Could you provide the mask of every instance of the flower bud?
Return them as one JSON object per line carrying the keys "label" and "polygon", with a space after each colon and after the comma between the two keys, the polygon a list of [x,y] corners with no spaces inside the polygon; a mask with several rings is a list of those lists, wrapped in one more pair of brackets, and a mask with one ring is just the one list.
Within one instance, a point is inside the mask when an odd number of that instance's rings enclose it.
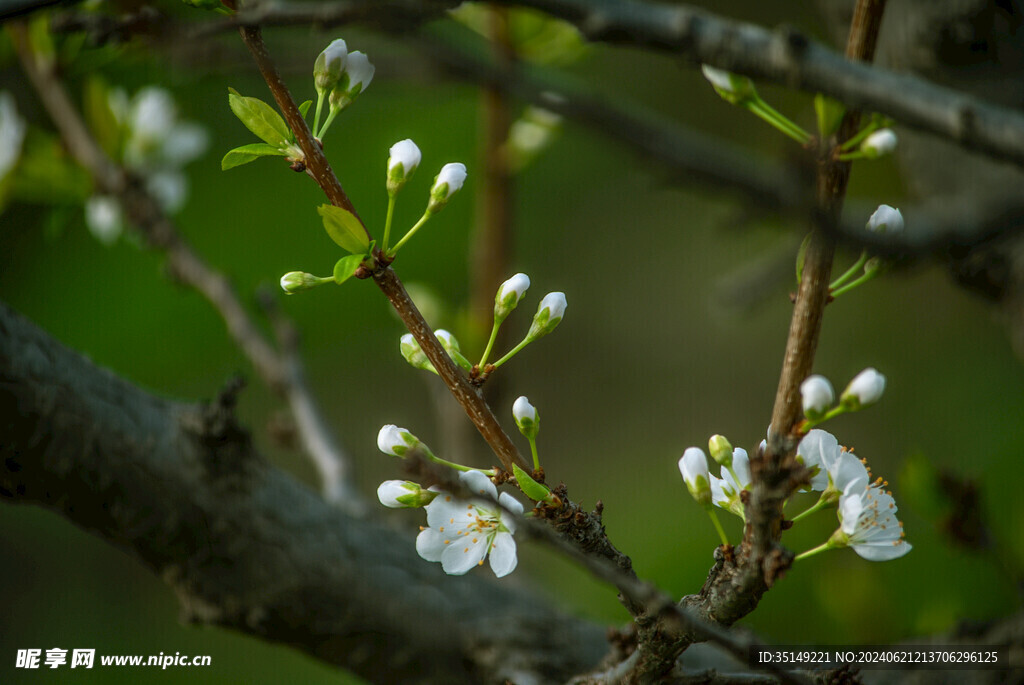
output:
{"label": "flower bud", "polygon": [[400,342],[400,350],[403,357],[409,364],[415,368],[436,372],[432,364],[426,356],[418,342],[410,332],[401,337]]}
{"label": "flower bud", "polygon": [[287,273],[281,277],[280,282],[281,287],[286,293],[291,294],[312,288],[333,280],[330,278],[322,278],[308,273],[295,271]]}
{"label": "flower bud", "polygon": [[431,490],[424,490],[419,484],[409,481],[389,480],[382,483],[378,488],[377,493],[379,501],[385,506],[391,508],[417,508],[427,506],[439,493]]}
{"label": "flower bud", "polygon": [[701,67],[703,74],[720,96],[731,104],[741,104],[756,97],[756,91],[751,79],[709,66],[705,64]]}
{"label": "flower bud", "polygon": [[711,504],[710,476],[706,457],[703,451],[696,447],[686,449],[678,464],[679,468],[690,493],[699,504],[706,506]]}
{"label": "flower bud", "polygon": [[526,338],[533,341],[551,332],[562,320],[567,303],[563,292],[553,292],[547,294],[542,300],[535,315],[530,329]]}
{"label": "flower bud", "polygon": [[447,163],[439,172],[430,191],[430,198],[427,209],[427,213],[435,213],[444,208],[452,195],[461,188],[467,176],[466,166],[461,163]]}
{"label": "flower bud", "polygon": [[409,138],[396,143],[390,148],[387,169],[387,190],[390,197],[396,194],[411,177],[421,162],[421,152],[415,143]]}
{"label": "flower bud", "polygon": [[881,234],[902,232],[904,228],[904,220],[899,210],[888,205],[883,204],[879,206],[869,219],[866,225],[867,230]]}
{"label": "flower bud", "polygon": [[721,435],[716,434],[709,439],[709,450],[713,459],[719,464],[727,468],[731,466],[733,454],[733,448],[728,439]]}
{"label": "flower bud", "polygon": [[881,398],[885,387],[885,377],[873,368],[867,368],[858,374],[848,385],[841,398],[841,402],[852,410],[858,410],[865,406],[875,403]]}
{"label": "flower bud", "polygon": [[348,54],[346,42],[342,39],[335,39],[320,54],[315,62],[313,72],[316,91],[321,94],[334,88],[341,77],[346,65]]}
{"label": "flower bud", "polygon": [[410,448],[414,448],[420,444],[419,439],[414,436],[406,429],[392,424],[389,424],[382,427],[379,432],[377,440],[378,447],[383,453],[403,458]]}
{"label": "flower bud", "polygon": [[455,336],[445,329],[439,329],[435,332],[435,336],[439,341],[452,360],[459,366],[468,371],[472,368],[472,363],[462,355],[459,343]]}
{"label": "flower bud", "polygon": [[876,131],[869,135],[860,145],[860,150],[868,159],[873,159],[890,154],[895,150],[897,143],[897,136],[891,129],[885,128]]}
{"label": "flower bud", "polygon": [[517,426],[522,434],[526,437],[531,440],[535,439],[539,431],[539,415],[536,409],[528,400],[526,396],[521,396],[513,403],[513,416]]}
{"label": "flower bud", "polygon": [[831,407],[835,400],[834,390],[828,379],[820,375],[812,375],[803,381],[800,387],[803,411],[809,419],[815,420],[821,417]]}
{"label": "flower bud", "polygon": [[332,110],[342,110],[349,106],[366,88],[372,80],[376,69],[364,53],[356,51],[348,54],[343,72],[331,92],[330,103]]}
{"label": "flower bud", "polygon": [[523,273],[518,273],[503,282],[498,288],[495,298],[494,317],[495,321],[500,323],[513,311],[524,296],[531,284],[529,277]]}

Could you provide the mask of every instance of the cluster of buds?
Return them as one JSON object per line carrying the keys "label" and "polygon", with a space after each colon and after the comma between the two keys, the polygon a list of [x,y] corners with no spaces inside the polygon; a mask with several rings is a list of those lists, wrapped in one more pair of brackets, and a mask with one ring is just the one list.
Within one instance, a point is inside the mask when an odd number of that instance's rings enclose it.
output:
{"label": "cluster of buds", "polygon": [[[342,39],[336,39],[329,44],[316,59],[313,71],[315,88],[318,96],[313,129],[317,138],[322,139],[337,114],[352,104],[371,82],[376,69],[364,53],[357,51],[349,52],[346,42]],[[325,96],[329,101],[329,115],[322,128],[318,127]]]}
{"label": "cluster of buds", "polygon": [[873,368],[867,368],[851,380],[839,399],[839,404],[835,406],[835,393],[832,385],[828,379],[821,375],[812,375],[803,381],[800,387],[803,411],[807,420],[807,428],[843,413],[860,410],[879,401],[884,392],[886,382],[885,377]]}

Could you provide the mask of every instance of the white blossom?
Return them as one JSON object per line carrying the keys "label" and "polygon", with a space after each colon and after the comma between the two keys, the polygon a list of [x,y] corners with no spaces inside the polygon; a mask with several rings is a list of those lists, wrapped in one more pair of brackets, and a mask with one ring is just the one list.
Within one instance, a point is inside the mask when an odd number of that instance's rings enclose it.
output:
{"label": "white blossom", "polygon": [[389,480],[382,483],[378,488],[377,493],[379,501],[385,506],[391,508],[416,508],[425,506],[438,496],[438,491],[434,489],[425,490],[417,483],[409,481],[395,480]]}
{"label": "white blossom", "polygon": [[860,145],[860,149],[864,154],[870,158],[874,158],[890,154],[894,151],[897,145],[897,136],[891,129],[885,128],[876,131],[869,135]]}
{"label": "white blossom", "polygon": [[85,206],[85,215],[87,227],[96,239],[107,246],[114,243],[120,235],[123,229],[123,216],[120,205],[113,196],[100,196],[94,195],[87,200]]}
{"label": "white blossom", "polygon": [[443,207],[454,193],[461,189],[467,177],[467,171],[465,165],[461,163],[449,163],[444,165],[436,177],[430,192],[431,197],[430,206],[437,208],[429,211],[436,211]]}
{"label": "white blossom", "polygon": [[897,507],[890,493],[884,491],[877,485],[867,486],[866,480],[858,479],[847,485],[839,501],[839,513],[841,528],[832,539],[834,546],[851,546],[858,555],[867,560],[880,561],[895,559],[909,552],[912,547],[904,538],[902,523],[896,517]]}
{"label": "white blossom", "polygon": [[348,54],[347,62],[344,71],[347,79],[343,77],[342,82],[346,82],[346,91],[349,97],[353,98],[364,91],[372,80],[375,73],[375,68],[366,55],[358,50]]}
{"label": "white blossom", "polygon": [[878,233],[898,233],[903,231],[904,227],[904,220],[899,209],[894,208],[885,204],[881,204],[876,210],[869,219],[866,225],[867,230]]}
{"label": "white blossom", "polygon": [[680,472],[693,498],[700,504],[706,505],[711,502],[710,476],[706,457],[701,448],[691,447],[686,449],[678,464]]}
{"label": "white blossom", "polygon": [[841,401],[848,404],[852,404],[855,409],[875,403],[880,399],[885,390],[886,377],[873,368],[869,367],[858,374],[849,384],[841,397]]}
{"label": "white blossom", "polygon": [[824,491],[833,502],[850,482],[859,479],[868,480],[870,474],[861,461],[850,452],[842,448],[835,437],[826,431],[813,428],[802,440],[797,449],[797,459],[813,472],[810,482],[810,491]]}
{"label": "white blossom", "polygon": [[314,80],[317,91],[321,93],[333,88],[340,78],[345,67],[348,56],[347,43],[342,39],[336,39],[329,44],[320,54],[317,58],[314,65]]}
{"label": "white blossom", "polygon": [[744,489],[749,489],[751,482],[749,459],[747,452],[741,448],[735,448],[732,453],[731,460],[732,473],[728,468],[723,467],[721,472],[722,478],[710,474],[711,499],[712,503],[741,517],[744,517],[744,509],[740,494]]}
{"label": "white blossom", "polygon": [[420,441],[406,429],[392,424],[382,426],[379,432],[377,441],[378,447],[383,453],[403,458],[409,449],[418,445]]}
{"label": "white blossom", "polygon": [[18,114],[15,101],[12,95],[7,92],[0,92],[0,180],[4,179],[17,163],[20,156],[26,130],[26,122]]}
{"label": "white blossom", "polygon": [[516,546],[513,536],[515,529],[514,515],[521,515],[524,507],[508,493],[497,494],[496,488],[487,476],[479,471],[468,471],[460,474],[460,481],[477,496],[467,502],[442,491],[426,508],[428,526],[421,531],[416,541],[417,553],[427,561],[440,562],[444,571],[451,575],[461,575],[482,564],[489,554],[492,571],[500,578],[512,572],[517,566]]}
{"label": "white blossom", "polygon": [[181,209],[184,205],[188,192],[188,181],[184,174],[176,171],[162,170],[153,173],[146,178],[146,188],[164,211],[172,213]]}
{"label": "white blossom", "polygon": [[526,396],[519,396],[513,404],[513,417],[517,426],[524,436],[530,439],[535,439],[539,431],[539,414],[537,410],[529,401]]}
{"label": "white blossom", "polygon": [[815,374],[804,380],[800,387],[803,411],[809,418],[816,418],[821,416],[831,407],[835,400],[834,390],[828,379],[823,376]]}

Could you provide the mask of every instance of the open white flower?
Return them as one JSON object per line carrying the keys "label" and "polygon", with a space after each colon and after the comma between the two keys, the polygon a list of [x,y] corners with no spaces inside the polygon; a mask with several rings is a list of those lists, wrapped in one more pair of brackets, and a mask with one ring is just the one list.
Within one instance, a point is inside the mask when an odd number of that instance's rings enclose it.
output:
{"label": "open white flower", "polygon": [[481,471],[468,471],[460,474],[460,480],[470,491],[480,496],[467,501],[442,492],[426,507],[428,527],[422,530],[416,540],[416,548],[419,555],[427,561],[440,562],[444,571],[451,575],[461,575],[484,562],[489,554],[492,571],[500,578],[512,572],[517,566],[516,546],[514,541],[515,521],[506,511],[521,515],[524,507],[513,497],[507,493],[498,494],[494,484]]}
{"label": "open white flower", "polygon": [[815,419],[820,417],[831,407],[835,400],[834,388],[825,376],[815,374],[810,376],[803,381],[800,387],[803,412],[810,418]]}
{"label": "open white flower", "polygon": [[811,482],[810,490],[823,491],[834,502],[850,482],[862,478],[866,483],[870,476],[869,472],[862,462],[850,452],[842,448],[835,437],[826,431],[814,428],[803,439],[797,449],[797,459],[814,472]]}
{"label": "open white flower", "polygon": [[849,546],[862,558],[873,561],[882,561],[894,559],[904,555],[913,547],[905,541],[902,524],[896,517],[897,507],[890,493],[884,491],[877,485],[867,486],[867,480],[857,479],[847,485],[839,502],[839,512],[841,526],[832,537],[829,544],[834,547]]}
{"label": "open white flower", "polygon": [[714,505],[727,510],[743,518],[745,514],[740,494],[745,489],[749,489],[751,482],[749,459],[747,452],[741,448],[735,448],[732,454],[731,471],[727,468],[722,468],[722,479],[710,474],[711,501]]}

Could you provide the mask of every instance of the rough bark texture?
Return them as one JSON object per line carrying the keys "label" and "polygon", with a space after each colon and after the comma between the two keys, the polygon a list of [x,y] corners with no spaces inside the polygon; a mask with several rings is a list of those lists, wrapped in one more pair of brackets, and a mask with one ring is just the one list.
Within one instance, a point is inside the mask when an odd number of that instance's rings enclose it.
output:
{"label": "rough bark texture", "polygon": [[88,362],[0,303],[0,459],[0,496],[11,502],[43,505],[127,552],[165,580],[179,596],[187,620],[231,628],[274,642],[287,644],[377,682],[442,683],[559,682],[594,665],[605,651],[604,629],[560,614],[538,598],[504,583],[488,582],[482,574],[455,579],[415,556],[411,537],[379,523],[349,517],[261,458],[231,415],[231,392],[210,406],[177,403],[151,395]]}

